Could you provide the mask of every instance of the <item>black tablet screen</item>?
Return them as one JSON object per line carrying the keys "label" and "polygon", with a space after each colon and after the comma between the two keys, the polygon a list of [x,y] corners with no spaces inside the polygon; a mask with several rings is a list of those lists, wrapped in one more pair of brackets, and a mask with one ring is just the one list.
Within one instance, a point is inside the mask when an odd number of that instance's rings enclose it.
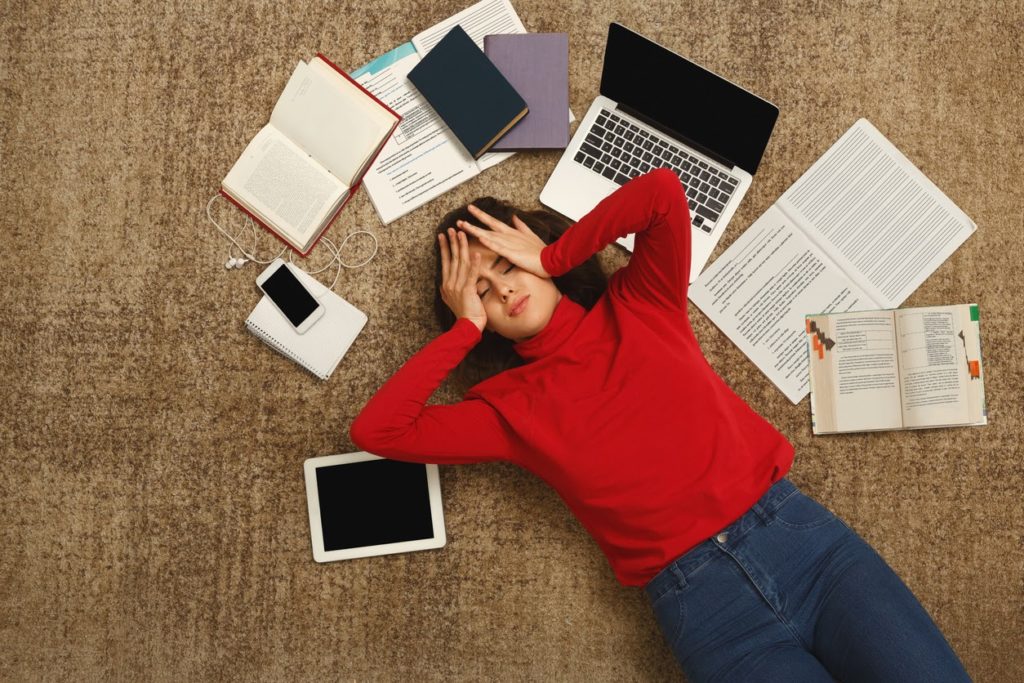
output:
{"label": "black tablet screen", "polygon": [[317,486],[325,552],[329,551],[433,538],[433,526],[429,500],[426,465],[382,459],[316,468]]}

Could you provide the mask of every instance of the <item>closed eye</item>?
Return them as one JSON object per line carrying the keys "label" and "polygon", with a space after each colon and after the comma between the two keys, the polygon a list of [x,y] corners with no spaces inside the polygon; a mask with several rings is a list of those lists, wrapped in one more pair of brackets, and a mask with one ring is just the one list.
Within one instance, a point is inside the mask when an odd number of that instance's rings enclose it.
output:
{"label": "closed eye", "polygon": [[[510,263],[508,267],[501,274],[508,274],[511,270],[515,268],[515,265]],[[488,288],[478,294],[478,296],[482,298],[490,291],[490,286]]]}

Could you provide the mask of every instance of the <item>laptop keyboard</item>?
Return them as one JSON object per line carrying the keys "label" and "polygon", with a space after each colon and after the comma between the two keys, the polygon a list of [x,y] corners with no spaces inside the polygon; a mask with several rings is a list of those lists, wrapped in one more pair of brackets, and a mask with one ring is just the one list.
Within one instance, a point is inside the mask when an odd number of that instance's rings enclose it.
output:
{"label": "laptop keyboard", "polygon": [[621,185],[639,175],[661,167],[668,167],[678,175],[686,191],[693,227],[710,233],[738,183],[736,179],[665,139],[642,129],[612,112],[602,109],[595,123],[588,132],[585,140],[574,157],[575,162]]}

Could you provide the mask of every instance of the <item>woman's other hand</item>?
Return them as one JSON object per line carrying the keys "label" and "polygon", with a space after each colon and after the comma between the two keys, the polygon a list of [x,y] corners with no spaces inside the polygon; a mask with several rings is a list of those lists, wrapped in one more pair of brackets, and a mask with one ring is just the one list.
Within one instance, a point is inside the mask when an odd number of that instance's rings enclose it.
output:
{"label": "woman's other hand", "polygon": [[440,291],[443,301],[453,312],[457,319],[465,317],[475,324],[482,332],[487,322],[487,316],[480,297],[477,292],[476,285],[479,273],[480,257],[478,253],[471,257],[466,234],[449,227],[447,232],[438,235],[441,254],[442,280]]}
{"label": "woman's other hand", "polygon": [[482,223],[490,228],[489,231],[464,221],[458,221],[457,226],[474,236],[484,246],[506,259],[511,263],[539,277],[551,278],[542,265],[540,254],[546,244],[517,216],[513,216],[514,228],[495,218],[470,203],[469,210]]}

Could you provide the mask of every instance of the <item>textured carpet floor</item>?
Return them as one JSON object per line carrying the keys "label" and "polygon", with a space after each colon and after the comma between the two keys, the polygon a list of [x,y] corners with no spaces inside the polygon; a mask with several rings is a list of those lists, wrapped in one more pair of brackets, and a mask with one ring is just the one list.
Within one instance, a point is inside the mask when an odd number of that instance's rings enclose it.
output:
{"label": "textured carpet floor", "polygon": [[[301,465],[305,457],[352,450],[347,425],[372,392],[409,356],[437,333],[431,318],[432,227],[449,207],[489,193],[531,209],[559,154],[522,153],[385,228],[360,191],[329,235],[365,226],[380,237],[380,254],[367,268],[343,273],[335,289],[371,318],[331,381],[319,382],[248,335],[242,322],[256,300],[255,268],[225,272],[226,247],[205,220],[204,206],[244,147],[266,120],[296,61],[322,52],[351,70],[469,5],[468,1],[135,4],[127,2],[26,3],[0,2],[0,556],[0,680],[414,679],[671,680],[681,676],[640,590],[619,587],[595,543],[543,481],[505,464],[440,468],[449,542],[443,550],[320,565],[311,559]],[[759,174],[719,248],[719,253],[859,117],[867,117],[979,224],[979,229],[905,304],[980,303],[991,425],[983,428],[812,438],[806,401],[795,407],[696,309],[693,325],[711,363],[737,392],[797,446],[791,479],[842,516],[878,549],[924,603],[977,681],[1024,681],[1024,502],[1021,323],[1022,257],[1022,3],[929,3],[723,2],[514,1],[527,30],[570,32],[571,108],[581,117],[597,92],[607,24],[616,19],[777,102],[782,113]],[[455,401],[465,387],[445,384],[436,400]],[[602,257],[610,270],[626,262],[613,246]],[[220,203],[217,216],[236,225],[238,216]]]}

